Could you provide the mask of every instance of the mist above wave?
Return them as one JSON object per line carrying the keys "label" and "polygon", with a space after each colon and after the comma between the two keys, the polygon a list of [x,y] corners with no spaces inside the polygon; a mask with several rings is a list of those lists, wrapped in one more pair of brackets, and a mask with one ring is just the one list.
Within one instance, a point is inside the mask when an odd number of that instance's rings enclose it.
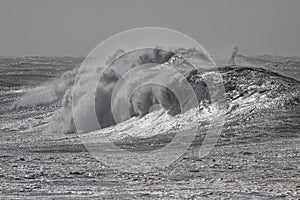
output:
{"label": "mist above wave", "polygon": [[60,101],[64,98],[65,95],[67,90],[71,88],[74,83],[75,77],[77,73],[77,68],[75,68],[71,71],[64,72],[60,77],[59,77],[49,82],[47,82],[42,85],[35,88],[13,103],[13,108],[18,108],[28,106],[33,106],[46,105],[54,103]]}

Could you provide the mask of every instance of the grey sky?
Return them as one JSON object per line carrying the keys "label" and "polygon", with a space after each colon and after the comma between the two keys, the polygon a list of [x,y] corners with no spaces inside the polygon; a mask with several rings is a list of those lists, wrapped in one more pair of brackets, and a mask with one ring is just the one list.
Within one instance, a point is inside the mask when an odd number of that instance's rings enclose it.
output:
{"label": "grey sky", "polygon": [[300,0],[209,0],[205,1],[171,0],[138,0],[134,1],[124,0],[109,0],[105,1],[83,0],[0,0],[0,55],[87,55],[97,44],[113,34],[132,28],[148,26],[156,26],[174,29],[189,35],[200,43],[209,51],[221,51],[233,45],[239,46],[241,52],[248,55],[271,54],[291,56],[300,56]]}

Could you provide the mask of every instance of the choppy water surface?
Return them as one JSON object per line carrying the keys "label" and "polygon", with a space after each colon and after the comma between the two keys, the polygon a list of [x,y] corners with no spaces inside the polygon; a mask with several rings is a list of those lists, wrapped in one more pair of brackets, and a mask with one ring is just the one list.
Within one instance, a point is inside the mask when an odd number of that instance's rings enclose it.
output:
{"label": "choppy water surface", "polygon": [[[115,139],[118,146],[131,151],[146,151],[160,148],[169,143],[176,133],[184,131],[196,124],[199,131],[190,149],[174,163],[166,168],[158,169],[145,173],[131,173],[119,172],[104,165],[91,156],[74,132],[71,116],[68,111],[67,102],[68,91],[72,87],[77,68],[84,58],[64,57],[60,58],[40,57],[0,58],[0,153],[1,165],[0,170],[1,198],[72,199],[87,197],[91,198],[128,199],[176,199],[193,198],[197,199],[222,198],[246,199],[291,198],[299,198],[300,182],[300,154],[299,150],[300,116],[300,85],[299,81],[300,65],[299,59],[267,56],[255,57],[239,56],[235,66],[230,65],[220,66],[216,69],[210,69],[188,74],[188,82],[201,94],[205,91],[204,76],[217,70],[223,77],[226,94],[227,104],[224,127],[215,147],[207,157],[199,159],[197,153],[209,124],[209,120],[218,110],[212,105],[203,103],[189,112],[171,116],[162,108],[140,117],[133,117],[120,124],[85,134],[88,139],[96,143],[95,136],[103,135]],[[204,95],[198,95],[202,102],[209,102],[209,98]],[[129,134],[140,139],[125,137]]]}

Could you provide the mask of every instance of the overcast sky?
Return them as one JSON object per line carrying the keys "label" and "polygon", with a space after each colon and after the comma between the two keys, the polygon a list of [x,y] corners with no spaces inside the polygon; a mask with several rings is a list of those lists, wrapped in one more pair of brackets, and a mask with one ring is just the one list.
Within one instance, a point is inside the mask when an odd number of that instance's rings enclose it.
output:
{"label": "overcast sky", "polygon": [[128,29],[147,26],[156,26],[174,29],[184,33],[195,39],[209,51],[222,51],[234,45],[238,46],[241,53],[249,55],[272,54],[290,56],[300,56],[300,0],[208,0],[204,1],[198,0],[193,1],[183,0],[131,0],[109,0],[105,1],[83,0],[0,0],[0,56],[11,55],[47,55],[51,56],[74,55],[86,55],[100,42],[112,35]]}

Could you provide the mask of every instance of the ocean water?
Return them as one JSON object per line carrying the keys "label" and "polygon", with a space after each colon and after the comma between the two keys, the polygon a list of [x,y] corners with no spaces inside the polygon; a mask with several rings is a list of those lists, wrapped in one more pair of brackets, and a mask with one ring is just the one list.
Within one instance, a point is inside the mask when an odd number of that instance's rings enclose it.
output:
{"label": "ocean water", "polygon": [[[157,91],[152,88],[138,91],[132,105],[139,104],[139,110],[133,110],[129,117],[123,117],[118,124],[112,119],[108,101],[101,101],[107,94],[111,94],[114,87],[119,78],[108,70],[97,89],[96,102],[97,118],[104,129],[91,128],[91,132],[78,135],[74,124],[72,105],[70,100],[77,70],[84,58],[78,57],[1,57],[0,62],[0,96],[1,174],[1,198],[57,198],[74,199],[79,197],[125,199],[146,199],[219,198],[224,197],[240,199],[295,198],[299,195],[300,159],[299,145],[300,121],[300,59],[269,56],[250,57],[238,55],[234,64],[217,58],[217,68],[208,68],[192,73],[188,70],[183,70],[196,93],[200,105],[183,113],[177,112],[175,99],[168,100],[164,96],[147,103],[141,98],[145,94],[152,96]],[[81,142],[100,144],[106,137],[123,149],[134,152],[150,151],[164,147],[179,133],[187,134],[191,131],[198,130],[191,147],[171,165],[148,172],[128,172],[116,171],[95,158]],[[207,87],[203,78],[217,72],[222,76],[225,92],[226,103],[224,119],[225,124],[215,146],[208,156],[201,158],[197,157],[198,150],[203,142],[210,120],[220,112],[220,108],[213,103],[209,95],[205,93]],[[152,54],[146,51],[127,56],[127,61],[142,59],[138,62],[166,64],[170,67],[190,69],[178,55],[173,55],[163,52],[158,56],[150,59],[138,56]],[[156,65],[147,65],[148,69],[153,67],[153,72],[142,78],[154,75]],[[111,69],[115,69],[125,63],[115,63]],[[164,105],[152,109],[158,101]],[[145,75],[143,70],[137,72]],[[117,105],[121,99],[116,98]],[[148,111],[141,114],[143,109]]]}

